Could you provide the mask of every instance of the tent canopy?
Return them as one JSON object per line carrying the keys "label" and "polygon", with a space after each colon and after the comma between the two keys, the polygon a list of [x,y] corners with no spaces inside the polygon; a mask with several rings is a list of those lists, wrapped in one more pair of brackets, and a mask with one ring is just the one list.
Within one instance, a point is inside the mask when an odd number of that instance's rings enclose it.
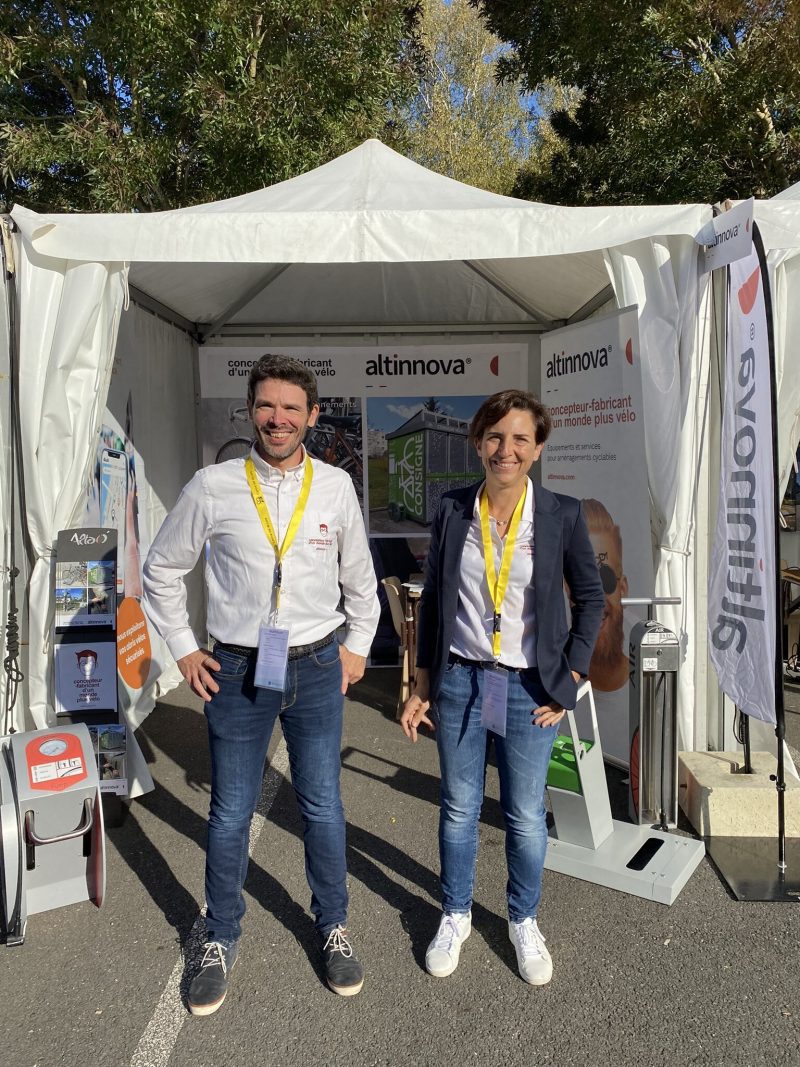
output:
{"label": "tent canopy", "polygon": [[[685,660],[680,686],[682,748],[705,747],[705,722],[695,714],[695,693],[705,694],[704,656],[697,657],[695,644],[704,632],[695,585],[696,473],[701,446],[710,351],[709,276],[702,273],[696,239],[713,215],[709,205],[570,208],[529,203],[480,191],[426,170],[373,140],[337,160],[277,186],[225,201],[165,213],[112,215],[41,215],[16,207],[12,216],[19,230],[20,384],[26,481],[30,487],[27,519],[36,561],[29,585],[31,648],[46,650],[50,632],[49,601],[50,559],[56,531],[69,525],[83,497],[95,447],[91,427],[99,425],[107,394],[127,278],[136,302],[178,323],[199,339],[277,336],[432,334],[508,331],[524,335],[583,319],[606,304],[638,307],[651,520],[655,551],[657,596],[681,596],[681,606],[664,612],[663,622],[682,635]],[[27,681],[31,719],[41,726],[51,713],[45,657],[39,656]],[[184,399],[152,390],[153,428],[193,409]],[[171,492],[147,495],[154,524],[178,495],[180,480]],[[146,445],[161,459],[167,452],[155,430]],[[149,359],[146,337],[129,346]]]}
{"label": "tent canopy", "polygon": [[528,328],[580,319],[612,295],[602,250],[647,238],[698,234],[711,215],[708,205],[568,208],[531,203],[482,191],[427,170],[372,139],[318,169],[271,187],[228,200],[153,214],[41,215],[17,206],[12,215],[34,253],[67,261],[129,262],[131,285],[191,322],[214,326],[200,331],[208,335],[227,325],[375,324],[518,323]]}

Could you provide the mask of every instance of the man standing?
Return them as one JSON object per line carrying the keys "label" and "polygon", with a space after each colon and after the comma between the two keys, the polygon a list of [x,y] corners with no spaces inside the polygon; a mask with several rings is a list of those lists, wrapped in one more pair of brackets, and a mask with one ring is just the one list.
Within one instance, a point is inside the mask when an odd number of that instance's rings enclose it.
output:
{"label": "man standing", "polygon": [[[245,906],[242,891],[248,863],[249,827],[258,800],[270,734],[279,716],[288,750],[292,782],[303,820],[306,869],[328,985],[340,995],[356,995],[363,985],[363,971],[348,937],[344,815],[339,790],[343,694],[361,678],[379,617],[376,581],[357,498],[348,474],[311,458],[302,445],[307,429],[315,424],[319,410],[316,378],[302,363],[287,357],[264,355],[252,369],[248,384],[248,408],[256,438],[249,457],[201,469],[190,481],[153,542],[143,571],[147,611],[193,691],[204,699],[211,755],[211,794],[206,865],[207,940],[201,966],[190,986],[188,998],[192,1014],[207,1015],[217,1010],[225,998],[230,972],[236,960]],[[202,647],[189,626],[183,576],[193,568],[206,544],[207,621],[213,649]],[[346,623],[344,642],[339,645],[335,631]]]}

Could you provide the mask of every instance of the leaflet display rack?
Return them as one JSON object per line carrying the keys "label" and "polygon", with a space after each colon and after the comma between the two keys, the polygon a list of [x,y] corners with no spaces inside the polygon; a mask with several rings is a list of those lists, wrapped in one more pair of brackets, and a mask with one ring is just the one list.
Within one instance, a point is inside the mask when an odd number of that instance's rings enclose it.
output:
{"label": "leaflet display rack", "polygon": [[128,791],[126,768],[126,729],[119,719],[117,691],[117,635],[116,630],[118,533],[115,527],[60,530],[57,542],[57,558],[54,577],[55,618],[54,661],[54,691],[56,711],[60,723],[87,724],[98,769],[101,792],[125,796]]}

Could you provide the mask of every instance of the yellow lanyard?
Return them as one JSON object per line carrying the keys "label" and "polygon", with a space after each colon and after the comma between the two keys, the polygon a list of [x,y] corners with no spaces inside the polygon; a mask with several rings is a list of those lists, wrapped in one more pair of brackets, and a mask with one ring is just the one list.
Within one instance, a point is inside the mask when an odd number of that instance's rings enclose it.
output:
{"label": "yellow lanyard", "polygon": [[302,519],[309,496],[313,477],[313,470],[310,458],[306,453],[303,481],[299,497],[281,545],[279,546],[274,527],[260,486],[252,457],[248,457],[245,466],[246,474],[252,497],[266,536],[274,551],[276,559],[275,576],[275,612],[278,610],[282,580],[282,562],[292,544]]}
{"label": "yellow lanyard", "polygon": [[480,513],[484,560],[488,587],[494,608],[492,642],[492,651],[495,659],[499,659],[501,644],[501,608],[507,588],[512,558],[525,501],[527,486],[520,496],[513,513],[503,546],[499,576],[495,570],[494,551],[489,522],[488,495],[484,485],[480,502]]}

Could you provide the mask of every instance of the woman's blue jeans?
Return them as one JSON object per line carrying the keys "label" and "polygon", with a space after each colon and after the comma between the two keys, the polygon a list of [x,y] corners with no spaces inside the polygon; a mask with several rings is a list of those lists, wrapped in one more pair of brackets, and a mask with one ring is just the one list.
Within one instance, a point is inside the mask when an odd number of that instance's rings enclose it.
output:
{"label": "woman's blue jeans", "polygon": [[321,650],[288,663],[285,692],[281,693],[254,686],[254,660],[216,647],[212,653],[222,668],[215,676],[221,689],[205,706],[211,757],[211,792],[206,865],[207,939],[230,942],[239,939],[245,906],[242,890],[247,871],[250,822],[259,799],[268,745],[276,718],[280,718],[288,752],[292,783],[303,821],[306,873],[312,896],[311,907],[317,929],[323,934],[338,924],[346,925],[347,910],[345,821],[339,786],[343,703],[339,649],[336,640]]}
{"label": "woman's blue jeans", "polygon": [[[446,669],[437,701],[437,736],[441,773],[441,803],[439,833],[442,899],[445,912],[465,912],[471,909],[477,853],[479,820],[484,794],[487,739],[489,732],[481,724],[481,699],[484,669],[450,662]],[[516,923],[537,914],[547,842],[544,794],[549,761],[557,727],[540,728],[532,721],[531,710],[549,701],[535,668],[519,673],[508,673],[507,737],[493,734],[500,781],[500,800],[506,826],[507,889],[509,918]]]}

